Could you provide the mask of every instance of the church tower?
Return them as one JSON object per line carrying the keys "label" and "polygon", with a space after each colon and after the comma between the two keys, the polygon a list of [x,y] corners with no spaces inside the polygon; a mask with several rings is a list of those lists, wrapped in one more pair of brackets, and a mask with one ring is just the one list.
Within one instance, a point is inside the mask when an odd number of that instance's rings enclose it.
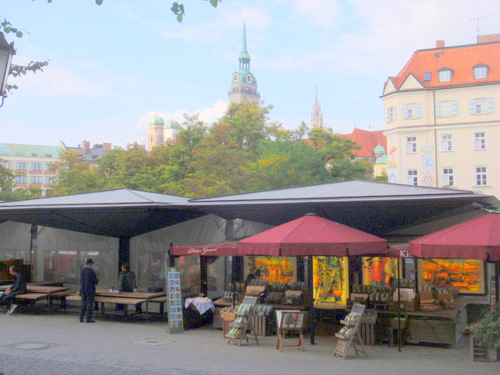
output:
{"label": "church tower", "polygon": [[316,92],[315,103],[312,114],[311,119],[311,127],[314,128],[323,128],[324,125],[323,120],[323,116],[319,102],[318,93],[317,89],[316,87]]}
{"label": "church tower", "polygon": [[260,102],[260,95],[258,92],[257,80],[250,70],[250,56],[247,51],[246,34],[246,25],[244,17],[243,28],[242,49],[239,56],[239,70],[233,73],[232,80],[231,90],[228,95],[229,97],[229,104],[234,103],[241,103],[245,100],[250,101],[255,101]]}
{"label": "church tower", "polygon": [[149,152],[154,146],[163,145],[165,141],[164,136],[164,121],[161,116],[160,118],[157,114],[150,118],[148,126],[148,144],[147,148]]}

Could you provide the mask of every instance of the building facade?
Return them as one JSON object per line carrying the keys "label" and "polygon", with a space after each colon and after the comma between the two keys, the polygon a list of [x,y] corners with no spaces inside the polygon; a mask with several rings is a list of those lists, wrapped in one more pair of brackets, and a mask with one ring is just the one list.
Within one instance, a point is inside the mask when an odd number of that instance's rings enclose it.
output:
{"label": "building facade", "polygon": [[478,37],[477,44],[446,47],[444,41],[438,41],[435,48],[416,51],[398,75],[387,80],[381,97],[384,103],[385,119],[384,133],[387,138],[387,157],[389,182],[434,187],[445,187],[469,190],[479,193],[500,196],[500,166],[497,162],[500,152],[495,146],[495,141],[500,139],[500,47],[500,34]]}
{"label": "building facade", "polygon": [[46,196],[46,192],[55,181],[56,177],[56,172],[51,170],[51,164],[57,161],[61,155],[63,150],[61,146],[28,145],[24,144],[18,144],[0,143],[0,157],[2,165],[18,177],[15,178],[16,188],[27,189],[31,187],[36,187],[42,189],[42,196]]}
{"label": "building facade", "polygon": [[242,49],[239,55],[239,69],[233,73],[232,78],[231,90],[228,95],[229,99],[229,104],[236,103],[241,103],[244,101],[255,101],[260,102],[260,95],[258,91],[257,79],[256,78],[251,71],[250,66],[251,59],[247,50],[246,33],[246,24],[244,20],[243,26]]}

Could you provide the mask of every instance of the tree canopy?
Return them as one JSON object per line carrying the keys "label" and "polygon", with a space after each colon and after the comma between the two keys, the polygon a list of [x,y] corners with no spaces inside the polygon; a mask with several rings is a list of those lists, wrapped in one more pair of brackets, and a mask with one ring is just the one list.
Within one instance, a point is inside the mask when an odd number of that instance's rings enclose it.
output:
{"label": "tree canopy", "polygon": [[174,141],[170,140],[163,145],[155,147],[148,153],[136,143],[123,148],[117,147],[104,155],[98,166],[82,160],[72,151],[65,153],[53,167],[58,173],[59,177],[51,193],[55,195],[82,193],[92,191],[126,188],[199,198],[299,186],[361,178],[365,179],[371,177],[371,167],[367,160],[355,160],[354,153],[359,147],[351,140],[334,133],[331,129],[310,129],[303,122],[297,130],[285,130],[280,123],[272,123],[268,117],[272,106],[260,106],[256,101],[230,105],[225,114],[216,122],[210,125],[199,120],[197,116],[186,116]]}

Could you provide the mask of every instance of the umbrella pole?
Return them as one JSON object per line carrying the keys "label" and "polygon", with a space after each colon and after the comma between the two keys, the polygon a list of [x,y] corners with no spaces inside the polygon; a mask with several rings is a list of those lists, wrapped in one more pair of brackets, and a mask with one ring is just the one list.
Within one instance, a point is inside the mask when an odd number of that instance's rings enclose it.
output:
{"label": "umbrella pole", "polygon": [[236,301],[236,282],[235,277],[236,271],[235,258],[233,255],[231,258],[231,269],[232,267],[231,273],[232,285],[233,289],[232,302],[232,306],[233,310],[235,309]]}
{"label": "umbrella pole", "polygon": [[399,256],[397,261],[398,287],[398,350],[400,353],[401,349],[401,304],[400,285],[400,275],[401,277],[400,270],[400,258]]}
{"label": "umbrella pole", "polygon": [[315,346],[315,319],[314,300],[314,296],[313,273],[313,257],[308,255],[308,269],[307,276],[308,280],[309,298],[310,323],[310,331],[311,329],[310,338],[310,343]]}

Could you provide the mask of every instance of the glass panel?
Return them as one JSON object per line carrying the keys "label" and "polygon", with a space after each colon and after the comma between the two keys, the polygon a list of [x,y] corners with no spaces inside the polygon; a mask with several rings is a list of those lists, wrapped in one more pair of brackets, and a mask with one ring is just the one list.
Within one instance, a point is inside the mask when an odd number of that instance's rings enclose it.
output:
{"label": "glass panel", "polygon": [[181,275],[181,283],[182,291],[184,295],[197,295],[201,292],[200,263],[200,257],[187,256],[176,259],[176,266],[180,269]]}
{"label": "glass panel", "polygon": [[78,284],[80,280],[79,269],[77,266],[77,260],[78,260],[76,251],[59,251],[57,255],[57,270],[55,274],[57,280],[63,280],[67,283],[72,284]]}

